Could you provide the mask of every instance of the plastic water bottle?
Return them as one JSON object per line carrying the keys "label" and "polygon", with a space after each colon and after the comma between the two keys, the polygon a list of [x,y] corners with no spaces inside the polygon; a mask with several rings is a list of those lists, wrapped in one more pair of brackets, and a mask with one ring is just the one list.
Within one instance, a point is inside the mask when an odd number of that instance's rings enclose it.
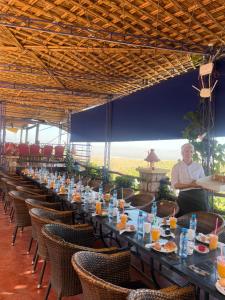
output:
{"label": "plastic water bottle", "polygon": [[113,194],[113,206],[116,207],[117,205],[117,191],[118,190],[114,189]]}
{"label": "plastic water bottle", "polygon": [[143,235],[143,230],[144,220],[143,213],[140,209],[139,212],[138,219],[137,221],[137,225],[138,233],[142,235]]}
{"label": "plastic water bottle", "polygon": [[188,229],[187,238],[188,236],[188,255],[192,255],[194,250],[195,242],[195,231],[192,229]]}
{"label": "plastic water bottle", "polygon": [[187,234],[188,230],[187,228],[183,228],[182,227],[180,236],[179,251],[179,256],[182,258],[187,258],[188,252],[188,238]]}
{"label": "plastic water bottle", "polygon": [[154,219],[157,215],[157,206],[156,201],[153,201],[151,209],[151,213],[154,215]]}
{"label": "plastic water bottle", "polygon": [[113,211],[114,207],[113,202],[113,198],[111,198],[109,204],[109,209],[108,210],[110,218],[111,217],[113,216]]}
{"label": "plastic water bottle", "polygon": [[188,255],[192,255],[193,253],[194,248],[195,244],[195,240],[197,224],[196,214],[192,214],[190,221],[190,224],[187,236],[188,236]]}
{"label": "plastic water bottle", "polygon": [[196,234],[197,225],[197,221],[196,214],[192,214],[190,221],[190,225],[189,228],[192,229]]}
{"label": "plastic water bottle", "polygon": [[102,182],[99,187],[98,197],[99,201],[102,201],[103,195],[103,187]]}

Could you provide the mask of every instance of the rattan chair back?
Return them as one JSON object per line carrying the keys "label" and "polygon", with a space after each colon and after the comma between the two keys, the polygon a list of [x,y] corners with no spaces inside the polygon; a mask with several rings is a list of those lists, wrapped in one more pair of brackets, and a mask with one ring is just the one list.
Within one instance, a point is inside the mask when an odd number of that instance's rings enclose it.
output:
{"label": "rattan chair back", "polygon": [[43,201],[36,199],[34,199],[35,195],[30,195],[30,197],[26,199],[26,203],[29,209],[29,210],[33,208],[41,208],[45,209],[47,208],[60,211],[62,206],[61,202],[51,202]]}
{"label": "rattan chair back", "polygon": [[82,285],[83,293],[83,300],[123,300],[127,299],[128,293],[132,290],[120,286],[129,281],[130,252],[120,252],[111,255],[107,255],[84,251],[86,252],[79,252],[74,254],[72,258],[72,264],[80,279]]}
{"label": "rattan chair back", "polygon": [[75,295],[81,293],[81,287],[80,282],[76,273],[75,273],[71,264],[71,258],[73,254],[79,251],[89,251],[108,252],[112,250],[109,248],[104,248],[96,249],[92,248],[95,239],[92,227],[88,225],[82,224],[84,225],[69,226],[61,224],[50,224],[43,226],[42,231],[48,251],[51,267],[51,285],[55,290],[58,296],[70,296]]}
{"label": "rattan chair back", "polygon": [[9,197],[10,197],[13,204],[14,209],[15,221],[15,225],[19,227],[22,227],[31,226],[31,220],[28,209],[25,202],[25,198],[17,191],[10,191],[9,193]]}
{"label": "rattan chair back", "polygon": [[47,250],[41,231],[43,225],[47,224],[58,223],[73,224],[73,213],[70,211],[59,211],[41,208],[32,208],[29,212],[29,213],[31,217],[32,227],[34,227],[34,231],[36,232],[36,235],[38,243],[38,253],[41,257],[45,259],[47,256]]}
{"label": "rattan chair back", "polygon": [[153,199],[153,196],[149,194],[145,193],[139,193],[132,196],[127,199],[127,202],[130,202],[132,206],[133,206],[144,211],[149,212],[150,212],[151,203]]}
{"label": "rattan chair back", "polygon": [[130,292],[128,297],[127,300],[177,300],[194,300],[195,298],[195,294],[193,286],[189,286],[181,288],[177,286],[173,285],[173,286],[159,290],[142,289],[136,290]]}
{"label": "rattan chair back", "polygon": [[17,190],[23,192],[36,195],[42,195],[43,193],[43,191],[37,188],[30,186],[32,187],[29,187],[21,185],[18,184],[16,187]]}
{"label": "rattan chair back", "polygon": [[[197,212],[192,212],[196,214],[197,222],[197,232],[203,233],[206,234],[213,233],[215,229],[217,217],[218,219],[218,223],[217,234],[220,234],[224,229],[224,220],[222,216],[218,214],[209,212],[199,211],[195,211]],[[180,226],[189,228],[189,224],[191,217],[192,213],[188,213],[178,218],[177,222]]]}
{"label": "rattan chair back", "polygon": [[122,189],[122,188],[121,188],[117,190],[117,195],[118,199],[122,199],[122,195],[123,197],[123,199],[128,201],[129,203],[129,198],[133,196],[134,196],[134,190],[131,188],[123,188],[123,192]]}
{"label": "rattan chair back", "polygon": [[[160,201],[156,201],[157,207],[157,216],[161,218],[166,217],[172,216],[175,212],[175,216],[178,213],[179,209],[179,207],[177,203],[173,201],[165,200],[158,200]],[[150,212],[151,210],[152,202],[150,206]]]}

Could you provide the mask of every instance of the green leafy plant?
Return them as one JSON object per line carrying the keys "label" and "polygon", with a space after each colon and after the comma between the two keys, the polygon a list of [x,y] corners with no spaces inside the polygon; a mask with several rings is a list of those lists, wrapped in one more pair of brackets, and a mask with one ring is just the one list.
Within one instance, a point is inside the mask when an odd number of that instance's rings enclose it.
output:
{"label": "green leafy plant", "polygon": [[195,151],[193,158],[196,161],[201,162],[207,174],[208,167],[207,164],[207,156],[211,157],[209,166],[210,172],[208,173],[217,173],[221,172],[221,167],[225,166],[225,144],[221,144],[213,138],[209,137],[207,131],[204,138],[199,142],[197,138],[204,133],[202,127],[201,116],[199,111],[195,111],[193,112],[188,112],[184,117],[185,120],[189,121],[189,125],[185,129],[183,132],[183,137],[193,144]]}
{"label": "green leafy plant", "polygon": [[177,198],[174,193],[170,190],[170,184],[169,179],[167,176],[165,179],[161,179],[160,182],[159,190],[157,194],[157,200],[165,199],[168,200],[173,201]]}
{"label": "green leafy plant", "polygon": [[122,188],[127,188],[135,186],[134,185],[134,183],[135,179],[129,176],[117,176],[115,179],[115,184],[118,189],[124,187]]}
{"label": "green leafy plant", "polygon": [[68,174],[72,174],[74,170],[74,159],[69,149],[67,147],[66,152],[65,163],[66,169],[68,173]]}

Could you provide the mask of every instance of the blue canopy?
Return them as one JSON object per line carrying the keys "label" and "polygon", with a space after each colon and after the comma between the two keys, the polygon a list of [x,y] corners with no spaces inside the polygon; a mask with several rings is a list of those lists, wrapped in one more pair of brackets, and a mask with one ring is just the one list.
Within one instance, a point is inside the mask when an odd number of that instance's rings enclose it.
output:
{"label": "blue canopy", "polygon": [[[196,110],[200,102],[199,93],[191,85],[199,86],[198,79],[198,69],[170,79],[153,86],[137,92],[123,98],[114,101],[110,103],[110,107],[106,105],[102,105],[92,109],[71,115],[71,142],[102,142],[106,140],[107,132],[107,119],[108,109],[112,111],[111,126],[111,134],[109,138],[112,141],[132,141],[145,140],[168,139],[175,139],[182,138],[182,132],[188,124],[183,118],[187,112]],[[215,132],[216,136],[225,136],[225,124],[224,120],[225,112],[225,60],[217,62],[216,70],[218,79],[218,83],[215,90]]]}

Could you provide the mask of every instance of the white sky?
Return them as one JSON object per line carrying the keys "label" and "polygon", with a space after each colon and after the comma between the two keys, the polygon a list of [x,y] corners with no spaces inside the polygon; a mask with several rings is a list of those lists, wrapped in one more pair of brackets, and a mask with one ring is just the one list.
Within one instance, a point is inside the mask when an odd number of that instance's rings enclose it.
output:
{"label": "white sky", "polygon": [[[117,142],[111,143],[111,156],[132,158],[135,159],[144,159],[147,155],[149,149],[153,148],[161,160],[177,160],[180,156],[180,149],[182,145],[187,141],[183,139],[178,140],[168,140],[146,141],[124,142]],[[51,143],[56,144],[58,143],[59,129],[56,127],[51,127],[48,125],[40,125],[40,130],[39,137],[40,143]],[[92,156],[104,156],[104,143],[92,143]],[[10,142],[19,142],[20,138],[20,130],[15,134],[7,131],[6,140]],[[34,143],[35,139],[35,128],[29,130],[28,140],[30,144]],[[67,134],[63,130],[62,143],[64,144],[67,140]],[[225,137],[221,138],[217,138],[220,143],[225,143]],[[25,139],[25,131],[23,136]]]}

